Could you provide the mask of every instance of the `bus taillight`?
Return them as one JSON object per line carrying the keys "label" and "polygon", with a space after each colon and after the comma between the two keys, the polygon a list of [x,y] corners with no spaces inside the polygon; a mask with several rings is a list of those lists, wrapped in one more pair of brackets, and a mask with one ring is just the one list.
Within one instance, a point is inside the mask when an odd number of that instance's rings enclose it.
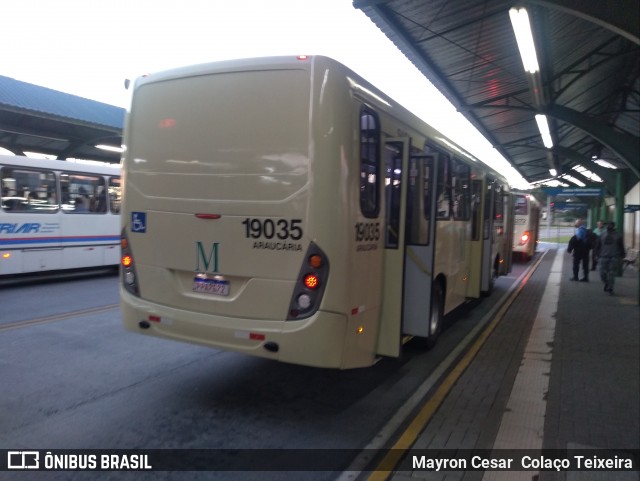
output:
{"label": "bus taillight", "polygon": [[123,255],[121,261],[123,267],[127,268],[131,266],[133,262],[131,256],[129,255]]}
{"label": "bus taillight", "polygon": [[308,261],[310,266],[317,269],[321,267],[322,267],[323,259],[322,261],[322,256],[318,255],[313,255],[309,257]]}
{"label": "bus taillight", "polygon": [[121,268],[122,282],[125,289],[130,293],[137,296],[139,295],[138,285],[133,254],[124,229],[123,230],[121,236]]}
{"label": "bus taillight", "polygon": [[528,242],[530,235],[529,231],[525,231],[521,236],[520,241],[520,245],[524,245]]}
{"label": "bus taillight", "polygon": [[309,289],[316,289],[318,288],[320,284],[318,276],[314,274],[309,274],[304,277],[304,281],[303,282],[305,286]]}
{"label": "bus taillight", "polygon": [[296,282],[290,304],[287,319],[292,320],[304,319],[311,316],[318,310],[328,278],[329,270],[328,260],[322,250],[315,244],[311,243],[305,257],[305,261],[301,266]]}

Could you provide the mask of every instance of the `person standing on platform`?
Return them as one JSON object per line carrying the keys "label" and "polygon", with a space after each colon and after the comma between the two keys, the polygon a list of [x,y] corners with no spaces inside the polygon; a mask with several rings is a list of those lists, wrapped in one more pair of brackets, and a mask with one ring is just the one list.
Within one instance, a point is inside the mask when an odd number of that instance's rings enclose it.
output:
{"label": "person standing on platform", "polygon": [[604,291],[613,296],[616,270],[619,264],[620,259],[624,258],[625,252],[622,236],[615,231],[615,222],[609,222],[605,232],[599,238],[596,248],[600,265],[600,275],[601,279],[604,284]]}
{"label": "person standing on platform", "polygon": [[[589,253],[591,246],[588,232],[583,224],[582,219],[578,219],[575,224],[576,228],[576,232],[574,236],[572,236],[569,242],[567,251],[569,254],[573,254],[573,277],[569,280],[576,281],[589,282]],[[583,270],[583,277],[579,280],[579,270],[580,264],[582,264]]]}
{"label": "person standing on platform", "polygon": [[592,248],[592,266],[591,271],[595,271],[597,266],[598,260],[597,250],[595,247],[597,244],[599,237],[604,233],[606,229],[605,230],[604,224],[602,220],[597,220],[597,227],[592,231],[595,236],[593,239]]}

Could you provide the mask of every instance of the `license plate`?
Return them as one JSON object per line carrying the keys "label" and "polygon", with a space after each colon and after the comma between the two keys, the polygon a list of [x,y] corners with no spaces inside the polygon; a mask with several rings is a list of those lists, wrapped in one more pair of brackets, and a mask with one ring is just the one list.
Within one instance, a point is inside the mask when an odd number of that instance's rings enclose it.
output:
{"label": "license plate", "polygon": [[220,280],[214,279],[198,278],[194,278],[192,289],[195,292],[203,293],[221,296],[228,296],[230,287],[229,281]]}

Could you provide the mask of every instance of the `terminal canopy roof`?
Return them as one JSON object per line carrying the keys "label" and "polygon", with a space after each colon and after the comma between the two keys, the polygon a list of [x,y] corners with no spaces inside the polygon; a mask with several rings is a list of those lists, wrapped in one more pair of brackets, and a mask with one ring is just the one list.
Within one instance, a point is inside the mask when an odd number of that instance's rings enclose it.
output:
{"label": "terminal canopy roof", "polygon": [[[595,163],[594,159],[602,159],[623,170],[627,188],[640,180],[640,48],[640,3],[636,0],[596,1],[572,0],[525,0],[520,2],[494,0],[353,0],[354,7],[362,10],[399,48],[436,87],[441,91],[529,182],[541,182],[551,177],[550,169],[555,169],[559,176],[568,175],[588,185],[592,184],[590,173],[598,174],[610,192],[615,186],[615,171]],[[525,73],[508,11],[515,6],[525,6],[528,11],[540,68],[537,75]],[[551,150],[544,147],[534,116],[539,113],[547,115],[554,145]],[[565,178],[557,178],[567,185],[573,185]]]}
{"label": "terminal canopy roof", "polygon": [[18,155],[23,155],[27,152],[37,152],[52,155],[59,159],[75,158],[97,160],[116,163],[120,161],[120,153],[97,148],[96,145],[120,147],[125,111],[121,108],[16,80],[8,77],[0,76],[0,146]]}

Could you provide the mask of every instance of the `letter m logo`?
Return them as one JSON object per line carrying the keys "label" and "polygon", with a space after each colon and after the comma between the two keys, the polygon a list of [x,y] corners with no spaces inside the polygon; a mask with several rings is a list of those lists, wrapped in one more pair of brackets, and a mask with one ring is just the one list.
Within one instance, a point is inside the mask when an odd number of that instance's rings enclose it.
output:
{"label": "letter m logo", "polygon": [[211,246],[211,250],[207,252],[201,241],[197,241],[196,244],[196,272],[201,272],[218,273],[218,249],[219,243],[213,243]]}

